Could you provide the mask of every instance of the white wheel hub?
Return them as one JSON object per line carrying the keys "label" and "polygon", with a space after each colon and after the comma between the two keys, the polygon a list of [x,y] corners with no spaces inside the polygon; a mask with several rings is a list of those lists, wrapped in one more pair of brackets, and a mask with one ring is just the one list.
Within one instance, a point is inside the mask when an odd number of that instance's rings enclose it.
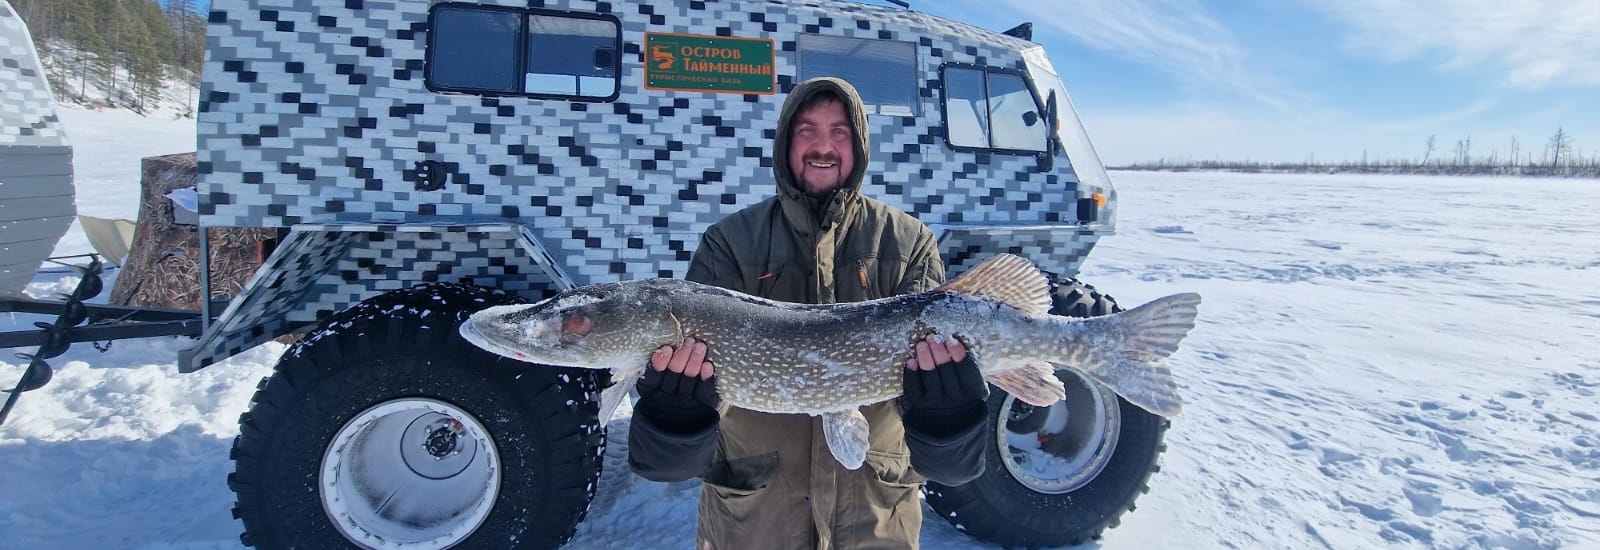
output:
{"label": "white wheel hub", "polygon": [[321,503],[336,528],[349,540],[364,548],[376,550],[449,548],[470,536],[487,518],[497,497],[501,481],[499,454],[487,429],[472,415],[443,401],[421,398],[407,398],[383,402],[357,415],[338,431],[322,459],[319,481]]}
{"label": "white wheel hub", "polygon": [[1008,395],[1002,405],[997,423],[997,442],[1004,465],[1013,478],[1031,490],[1042,494],[1063,494],[1076,490],[1096,478],[1114,454],[1121,429],[1121,415],[1117,396],[1099,384],[1088,380],[1067,369],[1059,369],[1056,373],[1066,386],[1066,399],[1046,407],[1033,407]]}

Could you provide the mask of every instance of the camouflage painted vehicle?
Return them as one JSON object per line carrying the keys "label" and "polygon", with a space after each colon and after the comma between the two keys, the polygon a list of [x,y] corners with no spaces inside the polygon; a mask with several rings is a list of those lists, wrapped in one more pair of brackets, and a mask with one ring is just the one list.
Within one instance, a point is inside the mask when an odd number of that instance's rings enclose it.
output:
{"label": "camouflage painted vehicle", "polygon": [[[1072,278],[1095,243],[1114,229],[1116,195],[1055,70],[1026,23],[1000,33],[902,8],[829,0],[772,0],[763,2],[538,0],[213,0],[196,150],[200,226],[279,229],[261,268],[207,328],[180,360],[181,371],[198,370],[271,339],[300,334],[242,416],[230,479],[246,544],[262,548],[552,548],[567,542],[586,513],[601,470],[607,419],[619,396],[599,397],[609,381],[589,371],[521,367],[470,346],[454,330],[468,314],[491,305],[535,300],[581,284],[684,275],[701,231],[718,218],[771,195],[770,143],[783,94],[806,77],[839,76],[855,84],[867,102],[872,148],[864,192],[915,215],[935,230],[952,276],[998,252],[1021,254],[1052,275],[1056,314],[1090,316],[1119,310],[1114,301]],[[997,391],[991,401],[993,438],[987,474],[966,486],[926,486],[928,505],[969,535],[1006,546],[1062,546],[1092,540],[1130,509],[1156,467],[1167,423],[1064,369],[1068,400],[1036,409]]]}

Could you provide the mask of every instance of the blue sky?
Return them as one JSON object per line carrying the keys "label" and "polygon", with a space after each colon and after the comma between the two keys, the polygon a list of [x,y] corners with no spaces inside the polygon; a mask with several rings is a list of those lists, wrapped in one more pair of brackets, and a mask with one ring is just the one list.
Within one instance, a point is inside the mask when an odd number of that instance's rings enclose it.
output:
{"label": "blue sky", "polygon": [[912,8],[998,31],[1030,21],[1065,83],[1095,146],[1108,166],[1160,159],[1294,161],[1313,160],[1420,159],[1433,135],[1436,155],[1453,156],[1458,142],[1470,139],[1471,156],[1506,158],[1516,138],[1520,158],[1540,159],[1555,129],[1563,127],[1585,159],[1600,152],[1600,0],[911,0]]}
{"label": "blue sky", "polygon": [[1299,161],[1361,160],[1364,151],[1371,159],[1420,159],[1430,136],[1435,136],[1435,155],[1453,156],[1458,142],[1471,138],[1470,155],[1506,157],[1516,137],[1521,158],[1531,151],[1537,162],[1558,126],[1564,127],[1585,159],[1600,152],[1600,0],[953,0],[912,0],[914,9],[1001,31],[1028,20],[1063,79],[1099,153],[1110,166],[1157,159]]}

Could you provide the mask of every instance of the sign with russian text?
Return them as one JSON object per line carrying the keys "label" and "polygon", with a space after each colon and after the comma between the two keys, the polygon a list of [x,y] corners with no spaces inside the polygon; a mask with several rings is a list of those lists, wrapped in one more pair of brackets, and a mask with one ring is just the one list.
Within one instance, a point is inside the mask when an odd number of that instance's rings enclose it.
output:
{"label": "sign with russian text", "polygon": [[649,89],[698,91],[717,93],[735,93],[774,94],[776,89],[774,41],[769,39],[756,39],[660,33],[647,33],[645,37],[644,63],[645,87]]}

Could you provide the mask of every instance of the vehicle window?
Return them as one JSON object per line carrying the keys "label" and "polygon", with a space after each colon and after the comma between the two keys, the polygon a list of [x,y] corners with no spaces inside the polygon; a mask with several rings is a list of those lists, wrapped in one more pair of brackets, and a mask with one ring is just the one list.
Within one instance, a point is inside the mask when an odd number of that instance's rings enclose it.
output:
{"label": "vehicle window", "polygon": [[1041,110],[1036,104],[1024,80],[1019,75],[1002,73],[989,73],[988,78],[988,99],[993,130],[991,136],[992,148],[1035,151],[1043,151],[1046,137],[1045,124],[1038,123]]}
{"label": "vehicle window", "polygon": [[947,138],[952,146],[985,148],[989,146],[988,129],[988,109],[984,89],[984,76],[982,71],[951,68],[946,70],[944,77]]}
{"label": "vehicle window", "polygon": [[951,147],[993,149],[1001,151],[1037,152],[1046,150],[1047,128],[1040,116],[1042,109],[1023,76],[1016,72],[991,68],[947,66],[943,70],[944,106],[947,141]]}
{"label": "vehicle window", "polygon": [[441,88],[468,91],[514,93],[518,90],[516,62],[518,52],[519,14],[509,11],[454,8],[442,6],[433,14],[433,34],[428,54],[431,58],[429,75],[430,85]]}
{"label": "vehicle window", "polygon": [[603,98],[613,95],[617,90],[618,71],[615,44],[618,38],[617,26],[610,21],[538,15],[530,15],[529,20],[529,31],[525,85],[527,93],[566,95]]}
{"label": "vehicle window", "polygon": [[916,46],[910,42],[803,34],[798,39],[800,81],[816,77],[829,76],[841,78],[851,83],[857,90],[870,113],[903,116],[914,116],[920,113],[916,72]]}
{"label": "vehicle window", "polygon": [[431,17],[431,32],[427,55],[427,84],[430,90],[488,95],[520,95],[602,101],[614,99],[619,89],[620,63],[620,34],[617,19],[607,16],[588,17],[510,8],[444,3],[435,5]]}

